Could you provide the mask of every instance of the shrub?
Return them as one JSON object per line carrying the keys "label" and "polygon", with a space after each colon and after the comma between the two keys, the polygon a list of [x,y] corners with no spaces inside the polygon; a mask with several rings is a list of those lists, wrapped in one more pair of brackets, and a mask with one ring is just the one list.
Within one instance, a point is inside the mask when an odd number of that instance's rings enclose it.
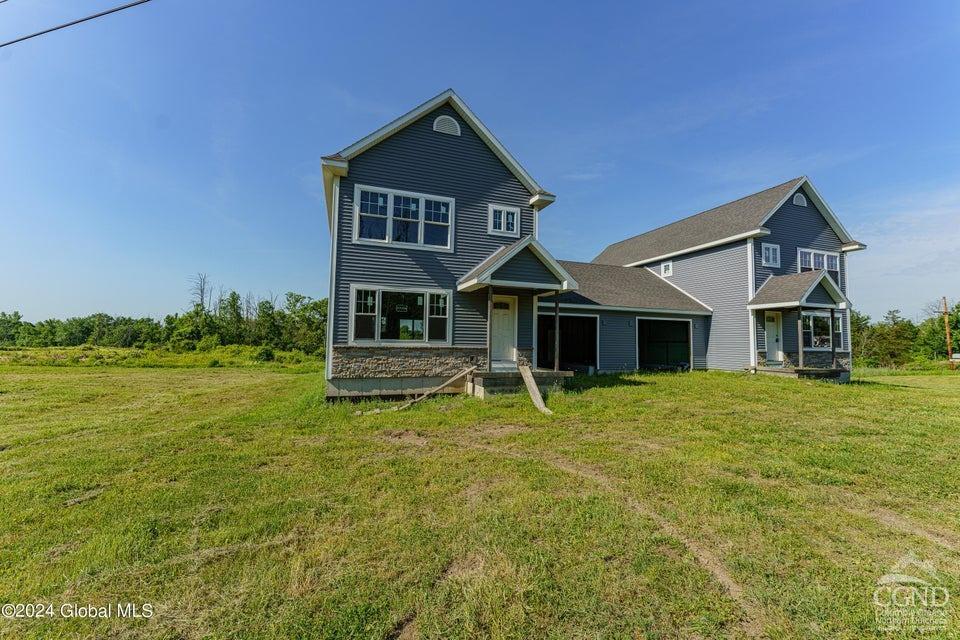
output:
{"label": "shrub", "polygon": [[221,345],[220,335],[214,334],[202,337],[196,344],[196,351],[207,352],[213,350]]}
{"label": "shrub", "polygon": [[209,361],[207,366],[210,368],[220,368],[223,366],[219,359],[214,358]]}
{"label": "shrub", "polygon": [[274,352],[272,348],[268,346],[260,347],[255,356],[255,360],[259,362],[270,362],[274,360],[275,356]]}

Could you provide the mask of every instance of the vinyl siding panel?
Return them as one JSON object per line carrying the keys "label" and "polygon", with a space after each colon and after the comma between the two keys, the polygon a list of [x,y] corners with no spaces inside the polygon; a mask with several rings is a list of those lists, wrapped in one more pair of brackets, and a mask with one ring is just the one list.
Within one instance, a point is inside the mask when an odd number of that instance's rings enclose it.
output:
{"label": "vinyl siding panel", "polygon": [[[838,252],[843,244],[807,193],[808,206],[804,207],[794,205],[791,198],[778,209],[764,225],[771,231],[769,236],[755,240],[754,249],[755,273],[756,282],[755,289],[759,289],[769,276],[799,273],[798,250],[802,248]],[[780,245],[780,267],[765,267],[762,263],[762,243]],[[840,281],[838,285],[843,293],[847,295],[847,255],[840,252]],[[763,326],[758,324],[757,339],[758,348],[765,348],[765,338]],[[844,332],[842,350],[849,350],[848,338]],[[846,330],[846,311],[842,310],[837,312],[843,319],[843,325]]]}
{"label": "vinyl siding panel", "polygon": [[552,286],[560,284],[558,279],[529,248],[525,248],[493,274],[492,279],[520,282],[541,283]]}
{"label": "vinyl siding panel", "polygon": [[818,284],[816,288],[807,296],[807,301],[811,303],[822,304],[833,304],[834,300],[826,290],[822,284]]}
{"label": "vinyl siding panel", "polygon": [[[713,309],[713,314],[706,323],[706,367],[711,369],[742,370],[750,365],[750,350],[749,315],[746,305],[749,299],[748,274],[748,257],[746,242],[737,242],[683,256],[673,258],[673,274],[668,280]],[[660,263],[648,265],[655,273],[660,274]]]}
{"label": "vinyl siding panel", "polygon": [[[516,239],[488,234],[488,203],[519,207],[521,235],[533,234],[533,212],[528,203],[530,194],[451,107],[443,105],[379,144],[349,161],[349,176],[340,179],[333,337],[334,345],[348,342],[349,312],[349,290],[352,283],[449,289],[455,291],[457,280],[501,246],[513,243]],[[447,253],[406,248],[391,245],[373,246],[353,243],[354,223],[354,191],[357,184],[454,198],[453,235],[453,252]],[[486,292],[454,293],[452,303],[453,342],[455,346],[482,346],[486,344]],[[450,115],[460,124],[462,136],[454,136],[432,131],[433,120],[440,114]]]}

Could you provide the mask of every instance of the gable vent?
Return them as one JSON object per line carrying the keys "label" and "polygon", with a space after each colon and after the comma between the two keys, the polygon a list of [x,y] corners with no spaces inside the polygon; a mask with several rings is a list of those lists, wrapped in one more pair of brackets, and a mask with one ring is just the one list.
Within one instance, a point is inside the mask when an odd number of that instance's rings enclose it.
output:
{"label": "gable vent", "polygon": [[792,201],[794,205],[798,206],[807,207],[807,201],[804,195],[800,193],[796,193],[793,197]]}
{"label": "gable vent", "polygon": [[459,123],[453,118],[447,115],[441,115],[435,119],[433,126],[433,130],[438,132],[458,136],[462,135]]}

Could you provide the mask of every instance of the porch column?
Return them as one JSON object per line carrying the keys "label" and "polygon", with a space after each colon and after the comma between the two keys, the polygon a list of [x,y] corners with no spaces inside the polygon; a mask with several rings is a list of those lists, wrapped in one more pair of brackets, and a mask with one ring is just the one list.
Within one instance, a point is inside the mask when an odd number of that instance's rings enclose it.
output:
{"label": "porch column", "polygon": [[559,371],[560,351],[560,335],[559,290],[554,297],[555,304],[554,307],[554,327],[555,331],[554,348],[554,371]]}
{"label": "porch column", "polygon": [[836,355],[837,347],[835,339],[834,327],[835,325],[835,308],[830,308],[830,328],[831,346],[832,368],[837,369],[837,359]]}
{"label": "porch column", "polygon": [[493,291],[492,286],[488,286],[487,289],[488,293],[487,300],[487,341],[486,348],[487,372],[492,372],[492,323],[493,301]]}
{"label": "porch column", "polygon": [[804,347],[803,342],[803,320],[802,307],[798,307],[797,310],[798,316],[797,323],[798,345],[798,369],[804,369],[804,355],[803,351]]}

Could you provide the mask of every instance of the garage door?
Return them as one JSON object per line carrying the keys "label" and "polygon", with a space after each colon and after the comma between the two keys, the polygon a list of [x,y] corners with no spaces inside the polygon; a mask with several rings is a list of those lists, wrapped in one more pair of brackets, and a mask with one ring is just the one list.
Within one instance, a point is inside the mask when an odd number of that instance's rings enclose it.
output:
{"label": "garage door", "polygon": [[[561,343],[560,348],[560,366],[561,370],[584,371],[597,368],[597,317],[591,316],[561,315],[560,320]],[[538,317],[538,366],[542,368],[554,368],[554,315],[541,313]]]}
{"label": "garage door", "polygon": [[637,318],[638,369],[689,369],[691,356],[690,325],[689,321],[662,320]]}

